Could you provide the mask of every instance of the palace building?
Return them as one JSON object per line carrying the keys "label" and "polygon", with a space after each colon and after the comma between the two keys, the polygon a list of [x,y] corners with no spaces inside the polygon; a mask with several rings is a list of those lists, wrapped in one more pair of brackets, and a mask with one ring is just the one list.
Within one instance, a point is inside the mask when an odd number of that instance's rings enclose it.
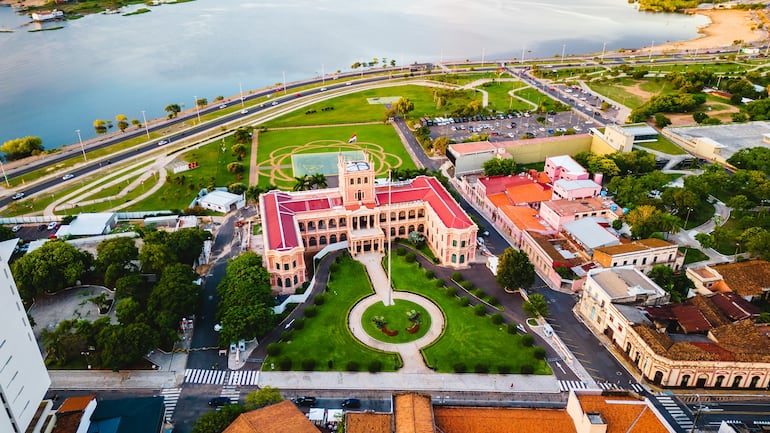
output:
{"label": "palace building", "polygon": [[272,287],[282,293],[292,293],[308,279],[306,262],[313,254],[330,245],[344,242],[352,256],[366,252],[384,252],[389,241],[396,238],[407,238],[413,231],[421,234],[441,265],[456,268],[466,267],[475,256],[477,227],[436,178],[424,176],[401,182],[376,179],[373,165],[366,156],[363,160],[347,160],[340,154],[338,160],[339,187],[297,192],[271,191],[260,196],[260,212],[263,225],[264,265],[270,273]]}

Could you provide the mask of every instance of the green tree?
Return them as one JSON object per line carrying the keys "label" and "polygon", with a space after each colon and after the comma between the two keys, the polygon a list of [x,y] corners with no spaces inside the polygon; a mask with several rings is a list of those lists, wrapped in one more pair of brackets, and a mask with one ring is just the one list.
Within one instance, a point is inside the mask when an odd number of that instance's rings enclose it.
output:
{"label": "green tree", "polygon": [[633,236],[638,239],[649,238],[654,232],[675,232],[681,223],[677,217],[663,212],[651,205],[644,205],[631,210],[626,217],[626,221],[631,227]]}
{"label": "green tree", "polygon": [[414,103],[409,100],[409,99],[405,97],[401,97],[393,106],[394,110],[403,117],[406,118],[409,113],[414,110]]}
{"label": "green tree", "polygon": [[129,367],[137,361],[150,350],[158,347],[158,333],[149,325],[145,323],[132,323],[127,325],[112,325],[102,330],[98,337],[98,344],[103,366],[113,370],[117,370]]}
{"label": "green tree", "polygon": [[94,128],[96,133],[98,134],[102,134],[106,133],[108,129],[107,122],[107,121],[100,119],[96,119],[93,123]]}
{"label": "green tree", "polygon": [[144,311],[141,305],[131,297],[127,297],[118,301],[115,305],[115,311],[119,323],[126,325],[131,323],[142,322],[144,318]]}
{"label": "green tree", "polygon": [[700,124],[701,123],[705,120],[709,118],[709,117],[706,113],[701,111],[696,111],[698,112],[693,113],[692,117],[695,122]]}
{"label": "green tree", "polygon": [[229,263],[225,276],[217,288],[220,298],[217,315],[222,327],[219,338],[221,343],[225,344],[242,339],[251,339],[261,335],[269,330],[274,325],[275,319],[273,310],[274,300],[270,283],[270,275],[262,265],[262,257],[254,253],[248,252],[241,255]]}
{"label": "green tree", "polygon": [[12,229],[7,226],[0,226],[0,241],[3,241],[15,238],[16,234],[12,231]]}
{"label": "green tree", "polygon": [[512,158],[499,158],[495,157],[483,163],[482,166],[485,176],[505,176],[515,174],[516,170],[516,164]]}
{"label": "green tree", "polygon": [[311,186],[316,189],[322,189],[328,187],[328,181],[325,175],[321,173],[316,173],[311,175],[309,181]]}
{"label": "green tree", "polygon": [[121,237],[105,240],[99,243],[97,247],[97,256],[94,264],[97,272],[105,272],[110,265],[115,265],[121,269],[129,271],[133,271],[135,267],[132,262],[138,259],[139,251],[133,238]]}
{"label": "green tree", "polygon": [[117,125],[121,132],[123,132],[128,128],[129,124],[127,116],[123,114],[119,114],[115,116],[116,122],[117,120]]}
{"label": "green tree", "polygon": [[196,228],[184,228],[186,229],[177,230],[169,234],[166,240],[166,244],[178,262],[190,265],[193,265],[195,261],[201,254],[205,240],[210,239],[211,235],[209,232]]}
{"label": "green tree", "polygon": [[209,104],[207,98],[200,98],[196,100],[196,105],[199,107],[204,107]]}
{"label": "green tree", "polygon": [[312,182],[310,176],[305,175],[295,177],[295,183],[293,187],[293,191],[304,191],[312,189]]}
{"label": "green tree", "polygon": [[714,237],[710,234],[706,233],[696,233],[695,238],[699,243],[701,247],[707,249],[715,247],[715,241]]}
{"label": "green tree", "polygon": [[232,162],[227,165],[227,170],[229,173],[236,174],[242,173],[244,171],[244,167],[241,163],[237,162]]}
{"label": "green tree", "polygon": [[442,155],[446,153],[446,150],[450,142],[449,138],[445,136],[440,136],[435,138],[432,142],[432,146],[434,153],[438,155]]}
{"label": "green tree", "polygon": [[213,411],[205,413],[197,419],[190,433],[222,433],[240,414],[244,412],[244,408],[239,404],[227,404],[217,411]]}
{"label": "green tree", "polygon": [[526,254],[522,251],[511,248],[507,248],[499,259],[496,279],[498,284],[504,288],[515,289],[528,286],[534,283],[535,277],[534,267],[530,262]]}
{"label": "green tree", "polygon": [[41,137],[27,136],[22,138],[18,138],[6,141],[0,148],[0,149],[8,160],[16,160],[28,157],[28,156],[40,154],[44,151]]}
{"label": "green tree", "polygon": [[20,294],[25,303],[30,303],[36,295],[43,293],[53,293],[75,284],[83,273],[91,264],[92,259],[89,255],[80,251],[73,246],[61,240],[50,240],[37,249],[23,256],[14,262],[11,267]]}
{"label": "green tree", "polygon": [[181,111],[181,108],[179,104],[168,104],[164,109],[168,114],[168,118],[173,118],[177,116]]}
{"label": "green tree", "polygon": [[139,259],[141,263],[142,271],[146,273],[160,273],[170,264],[174,262],[174,255],[170,248],[163,243],[149,242],[145,241],[139,253]]}
{"label": "green tree", "polygon": [[[233,139],[238,143],[242,144],[247,143],[251,141],[251,132],[250,128],[243,127],[239,127],[234,131],[233,135]],[[240,153],[239,151],[235,153]]]}
{"label": "green tree", "polygon": [[181,318],[194,314],[200,302],[200,287],[192,282],[195,275],[188,265],[179,263],[168,266],[164,269],[161,277],[156,286],[153,288],[147,303],[147,311],[149,316],[155,318],[156,323],[167,329],[175,329],[177,323]]}
{"label": "green tree", "polygon": [[55,363],[62,365],[66,364],[75,360],[80,356],[80,352],[87,349],[88,343],[85,337],[77,332],[78,319],[62,320],[53,331],[45,327],[41,332],[41,341],[47,353],[48,358]]}
{"label": "green tree", "polygon": [[283,401],[284,399],[280,393],[280,390],[271,386],[267,385],[255,391],[253,391],[246,395],[244,402],[244,407],[248,410],[253,410]]}
{"label": "green tree", "polygon": [[227,186],[227,189],[229,193],[240,195],[244,193],[247,189],[246,185],[240,182],[235,182],[237,183],[232,183]]}
{"label": "green tree", "polygon": [[662,128],[667,126],[671,124],[672,123],[670,118],[666,116],[662,113],[655,113],[654,116],[655,121],[655,125],[659,128]]}
{"label": "green tree", "polygon": [[549,313],[549,309],[547,303],[545,299],[541,294],[537,293],[533,293],[528,296],[528,300],[521,305],[526,314],[531,317],[546,317]]}

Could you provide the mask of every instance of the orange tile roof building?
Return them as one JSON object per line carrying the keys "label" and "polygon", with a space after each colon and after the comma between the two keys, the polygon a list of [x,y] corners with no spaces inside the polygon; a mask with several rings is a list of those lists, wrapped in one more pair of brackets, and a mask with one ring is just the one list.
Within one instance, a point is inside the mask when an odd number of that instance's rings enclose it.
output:
{"label": "orange tile roof building", "polygon": [[687,269],[687,276],[694,282],[696,289],[699,293],[708,294],[712,292],[734,292],[749,301],[767,299],[770,293],[770,262],[763,260],[749,260],[740,262],[705,267],[697,269]]}
{"label": "orange tile roof building", "polygon": [[656,265],[665,265],[675,271],[680,271],[685,257],[678,250],[678,245],[659,239],[652,238],[623,243],[619,245],[598,248],[594,249],[593,257],[595,261],[605,268],[632,265],[636,267],[646,274]]}
{"label": "orange tile roof building", "polygon": [[376,182],[374,165],[366,159],[360,161],[348,160],[338,155],[339,188],[295,192],[271,191],[261,195],[259,207],[263,226],[264,265],[271,275],[271,286],[280,293],[292,293],[307,280],[306,253],[315,253],[325,248],[346,248],[353,256],[365,252],[384,252],[388,241],[397,237],[405,238],[414,231],[421,234],[441,265],[456,268],[466,267],[475,257],[477,227],[444,187],[436,178],[423,176],[404,182]]}
{"label": "orange tile roof building", "polygon": [[255,410],[244,413],[238,416],[222,433],[284,433],[288,432],[295,433],[320,433],[320,431],[289,399],[284,401]]}

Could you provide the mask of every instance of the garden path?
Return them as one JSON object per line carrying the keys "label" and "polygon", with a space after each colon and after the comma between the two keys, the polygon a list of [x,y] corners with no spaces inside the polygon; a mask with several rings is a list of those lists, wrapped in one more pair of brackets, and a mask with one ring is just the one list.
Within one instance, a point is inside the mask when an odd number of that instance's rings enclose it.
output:
{"label": "garden path", "polygon": [[[400,372],[411,373],[427,373],[431,372],[424,362],[420,349],[438,339],[443,331],[445,324],[444,315],[436,305],[424,297],[412,293],[392,291],[388,283],[387,276],[382,268],[381,261],[382,255],[377,253],[360,254],[355,258],[365,265],[371,279],[376,294],[362,300],[352,308],[348,317],[348,325],[354,337],[363,343],[379,350],[399,353],[403,362],[403,366]],[[411,301],[425,308],[431,317],[431,327],[423,337],[411,342],[398,344],[388,343],[377,340],[363,330],[362,321],[363,314],[369,306],[380,302],[393,304],[393,299],[401,299]]]}

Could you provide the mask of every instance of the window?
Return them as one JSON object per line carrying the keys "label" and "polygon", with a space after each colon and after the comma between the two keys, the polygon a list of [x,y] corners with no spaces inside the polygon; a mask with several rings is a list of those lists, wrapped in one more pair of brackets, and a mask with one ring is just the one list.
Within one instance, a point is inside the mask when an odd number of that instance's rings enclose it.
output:
{"label": "window", "polygon": [[354,185],[355,183],[354,179],[352,177],[350,180],[350,185]]}
{"label": "window", "polygon": [[637,259],[634,259],[632,263],[634,265],[638,264],[637,263]]}
{"label": "window", "polygon": [[463,240],[461,242],[461,246],[463,249],[466,245],[466,242],[467,241]]}
{"label": "window", "polygon": [[276,263],[276,270],[280,270],[280,263]]}
{"label": "window", "polygon": [[288,263],[284,263],[284,270],[289,270],[289,265]]}
{"label": "window", "polygon": [[366,178],[364,178],[364,184],[368,184],[368,177]]}
{"label": "window", "polygon": [[452,242],[452,246],[455,247],[457,247],[457,240],[453,240]]}
{"label": "window", "polygon": [[657,261],[657,256],[654,256],[653,259],[653,263],[656,263]]}
{"label": "window", "polygon": [[292,263],[292,268],[296,268],[297,266],[296,261],[295,259]]}
{"label": "window", "polygon": [[361,184],[362,182],[361,183],[361,178],[357,178],[357,184]]}
{"label": "window", "polygon": [[451,258],[451,262],[454,263],[458,262],[457,261],[457,256],[456,254],[452,254]]}
{"label": "window", "polygon": [[460,256],[460,260],[459,263],[462,264],[464,263],[464,255],[461,254]]}
{"label": "window", "polygon": [[642,265],[645,265],[647,260],[647,257],[644,257],[642,260]]}

